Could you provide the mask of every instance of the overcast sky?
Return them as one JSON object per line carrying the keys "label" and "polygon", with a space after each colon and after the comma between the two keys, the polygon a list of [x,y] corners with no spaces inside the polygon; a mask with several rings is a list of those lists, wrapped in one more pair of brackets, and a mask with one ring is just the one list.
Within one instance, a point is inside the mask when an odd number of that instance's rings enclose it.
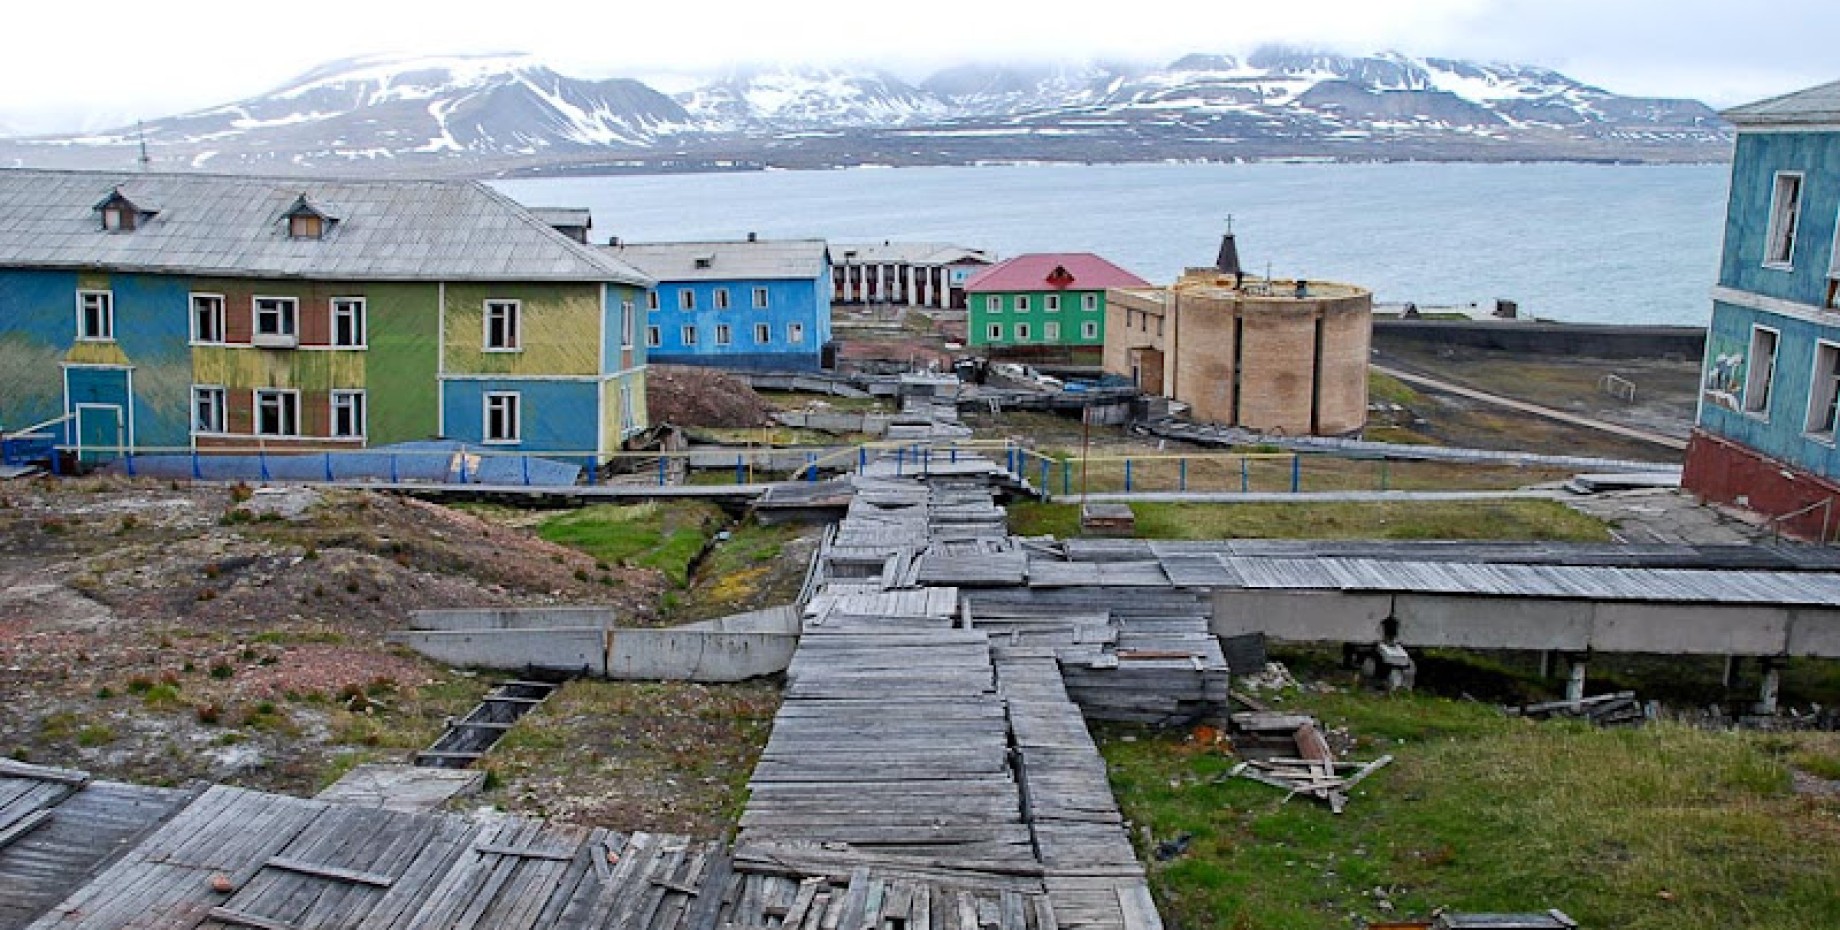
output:
{"label": "overcast sky", "polygon": [[1547,66],[1618,93],[1693,97],[1723,107],[1840,78],[1833,44],[1840,35],[1840,1],[1822,0],[1289,0],[1134,0],[1126,3],[1011,0],[978,4],[873,0],[549,0],[525,4],[468,0],[328,0],[286,5],[247,0],[70,0],[28,3],[12,0],[0,26],[0,128],[44,132],[101,127],[180,112],[260,93],[321,62],[358,54],[528,51],[573,77],[656,77],[763,63],[838,64],[873,62],[914,80],[936,67],[969,61],[1165,60],[1194,51],[1239,53],[1273,42],[1354,53],[1384,50]]}

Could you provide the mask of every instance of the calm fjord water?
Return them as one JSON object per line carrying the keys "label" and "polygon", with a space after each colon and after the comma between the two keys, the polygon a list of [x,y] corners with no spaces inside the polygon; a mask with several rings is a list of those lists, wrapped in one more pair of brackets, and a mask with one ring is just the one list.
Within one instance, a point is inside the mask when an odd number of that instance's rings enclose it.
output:
{"label": "calm fjord water", "polygon": [[1372,287],[1379,302],[1490,306],[1496,297],[1517,300],[1524,314],[1577,322],[1703,325],[1711,314],[1708,293],[1716,274],[1729,172],[1725,165],[1627,166],[1560,164],[1283,164],[1229,165],[1030,165],[577,178],[496,182],[506,193],[528,205],[591,207],[595,240],[662,241],[744,237],[817,237],[839,242],[880,240],[941,241],[996,250],[1003,257],[1031,251],[1093,251],[1156,283],[1170,282],[1184,266],[1211,264],[1227,216],[1232,214],[1243,263],[1252,272],[1343,281]]}

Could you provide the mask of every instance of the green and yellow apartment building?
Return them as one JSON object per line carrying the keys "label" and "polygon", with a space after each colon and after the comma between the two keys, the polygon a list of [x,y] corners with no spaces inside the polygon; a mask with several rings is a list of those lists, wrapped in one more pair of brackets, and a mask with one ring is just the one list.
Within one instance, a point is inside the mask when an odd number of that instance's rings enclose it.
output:
{"label": "green and yellow apartment building", "polygon": [[625,263],[570,239],[503,195],[475,182],[298,180],[226,176],[0,170],[0,431],[43,431],[92,461],[130,450],[350,450],[414,440],[448,439],[497,451],[606,457],[645,427],[645,351],[638,314],[651,280]]}

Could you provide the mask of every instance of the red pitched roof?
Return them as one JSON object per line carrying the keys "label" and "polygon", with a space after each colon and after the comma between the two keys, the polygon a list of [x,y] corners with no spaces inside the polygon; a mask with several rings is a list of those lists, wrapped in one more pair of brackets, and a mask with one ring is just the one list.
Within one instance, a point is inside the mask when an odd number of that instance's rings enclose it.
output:
{"label": "red pitched roof", "polygon": [[1017,256],[985,269],[966,281],[965,290],[970,293],[1057,290],[1102,290],[1108,288],[1129,288],[1151,287],[1148,282],[1096,255],[1089,253],[1034,253]]}

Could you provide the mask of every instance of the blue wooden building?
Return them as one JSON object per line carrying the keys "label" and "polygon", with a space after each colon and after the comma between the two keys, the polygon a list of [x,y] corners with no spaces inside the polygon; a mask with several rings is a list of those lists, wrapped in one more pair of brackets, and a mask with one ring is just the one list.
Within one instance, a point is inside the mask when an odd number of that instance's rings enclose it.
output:
{"label": "blue wooden building", "polygon": [[1807,536],[1840,532],[1840,449],[1836,448],[1836,403],[1840,398],[1840,123],[1840,81],[1725,111],[1738,130],[1722,255],[1706,349],[1697,425],[1688,452],[1683,484],[1701,497],[1783,517],[1789,529]]}
{"label": "blue wooden building", "polygon": [[751,234],[741,241],[646,243],[617,243],[607,246],[608,253],[659,282],[647,296],[645,341],[650,362],[664,364],[690,364],[751,370],[818,370],[831,335],[831,257],[824,240],[762,240]]}

